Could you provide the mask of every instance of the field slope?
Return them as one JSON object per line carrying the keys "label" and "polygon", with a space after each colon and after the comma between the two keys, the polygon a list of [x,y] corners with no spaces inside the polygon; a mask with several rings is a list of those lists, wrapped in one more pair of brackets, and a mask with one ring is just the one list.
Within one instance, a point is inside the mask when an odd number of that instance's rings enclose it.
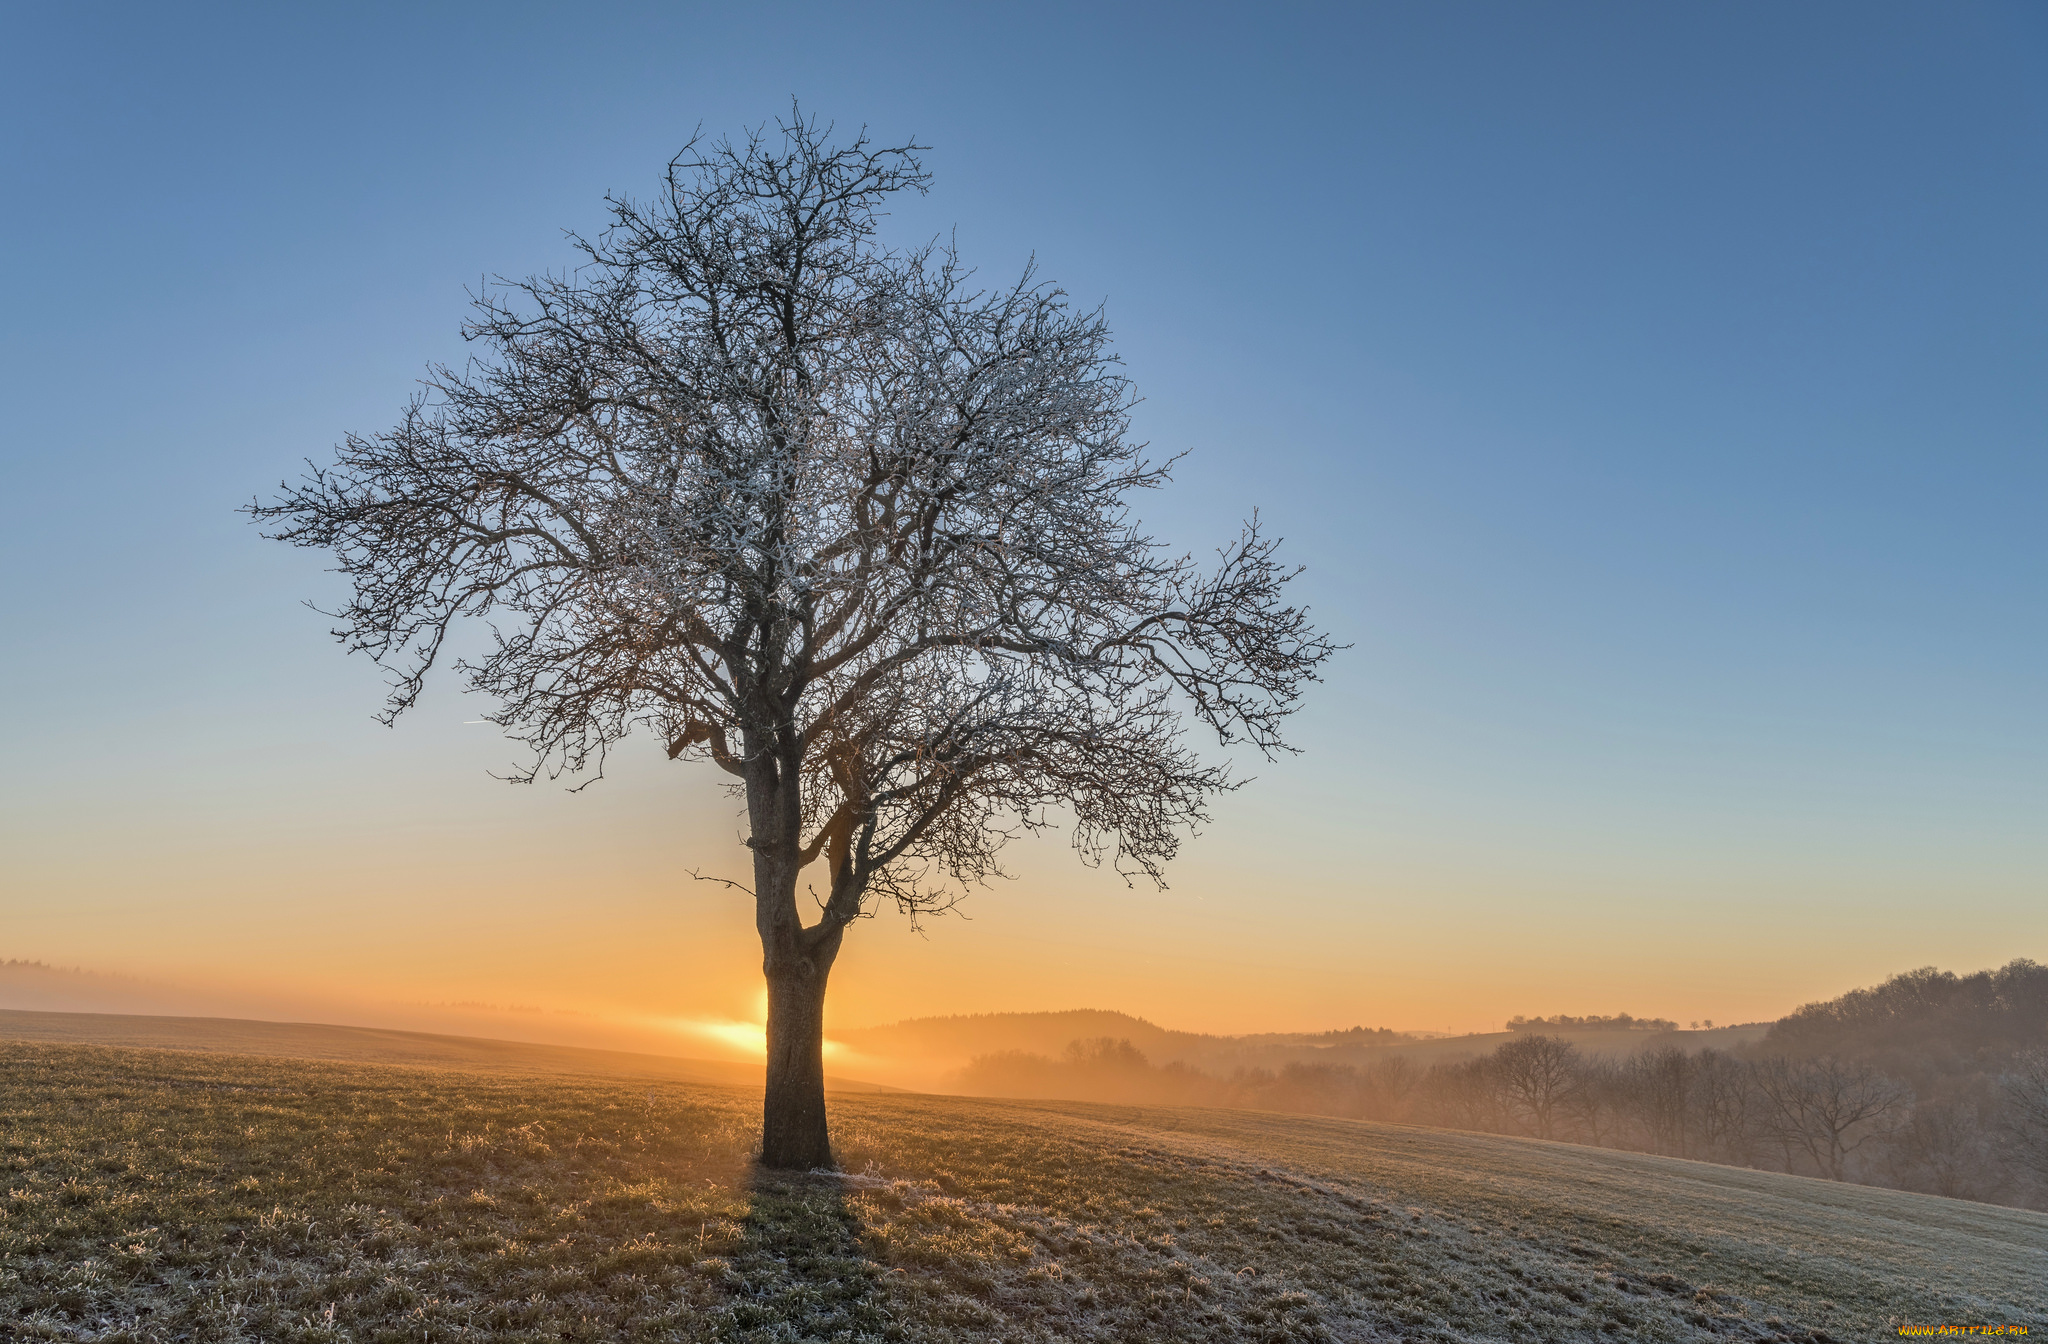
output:
{"label": "field slope", "polygon": [[1291,1116],[858,1094],[834,1100],[845,1174],[771,1178],[748,1167],[756,1098],[738,1087],[30,1042],[0,1043],[0,1338],[83,1340],[1434,1340],[1896,1339],[1899,1323],[2048,1326],[2048,1218],[2038,1213],[1533,1141]]}
{"label": "field slope", "polygon": [[[0,1040],[90,1044],[475,1069],[504,1073],[527,1072],[761,1086],[762,1064],[370,1027],[227,1018],[0,1009]],[[891,1086],[826,1075],[827,1091],[891,1091]]]}

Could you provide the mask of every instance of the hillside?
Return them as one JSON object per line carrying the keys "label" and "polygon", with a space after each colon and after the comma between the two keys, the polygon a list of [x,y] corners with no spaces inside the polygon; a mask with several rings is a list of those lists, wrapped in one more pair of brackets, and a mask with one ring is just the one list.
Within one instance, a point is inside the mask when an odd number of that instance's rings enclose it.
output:
{"label": "hillside", "polygon": [[[1397,1053],[1423,1065],[1485,1053],[1516,1037],[1508,1031],[1457,1036],[1423,1036],[1381,1029],[1229,1036],[1173,1030],[1118,1011],[1070,1010],[1054,1012],[1000,1013],[921,1018],[875,1027],[832,1030],[829,1035],[863,1061],[873,1061],[870,1071],[954,1090],[959,1071],[977,1057],[1014,1052],[1057,1058],[1074,1042],[1099,1039],[1126,1040],[1154,1065],[1179,1064],[1223,1078],[1240,1069],[1277,1069],[1293,1063],[1361,1066]],[[1679,1043],[1689,1049],[1708,1047],[1726,1049],[1760,1040],[1768,1023],[1697,1031],[1559,1030],[1551,1034],[1574,1041],[1585,1054],[1630,1054],[1647,1046]]]}
{"label": "hillside", "polygon": [[885,1062],[889,1068],[922,1074],[935,1083],[979,1055],[1011,1051],[1056,1055],[1072,1041],[1102,1037],[1125,1039],[1159,1063],[1191,1057],[1222,1038],[1171,1030],[1122,1012],[1082,1009],[1059,1011],[979,1014],[918,1018],[881,1026],[829,1030],[829,1037],[861,1058]]}
{"label": "hillside", "polygon": [[[0,1010],[0,1040],[102,1045],[459,1068],[760,1086],[762,1065],[342,1025],[217,1018]],[[827,1091],[892,1090],[884,1085],[827,1075]]]}
{"label": "hillside", "polygon": [[1897,1334],[1896,1323],[2048,1325],[2041,1287],[2048,1216],[1916,1195],[1511,1138],[1255,1113],[995,1102],[898,1094],[843,1094],[834,1105],[845,1176],[767,1177],[747,1167],[758,1094],[731,1087],[40,1043],[0,1046],[0,1332],[23,1339],[108,1340],[965,1340],[1850,1340]]}
{"label": "hillside", "polygon": [[1806,1004],[1772,1025],[1762,1049],[1799,1058],[1831,1056],[1866,1061],[1926,1091],[1939,1086],[1937,1080],[1996,1074],[2009,1067],[2015,1056],[2048,1048],[2048,967],[2020,957],[2001,967],[1962,975],[1930,966],[1895,975],[1875,986],[1856,988],[1834,999]]}
{"label": "hillside", "polygon": [[0,960],[0,1009],[32,1012],[347,1025],[370,1029],[666,1056],[704,1048],[704,1038],[658,1017],[609,1014],[571,1007],[473,1001],[426,1001],[272,984],[179,983],[11,958]]}

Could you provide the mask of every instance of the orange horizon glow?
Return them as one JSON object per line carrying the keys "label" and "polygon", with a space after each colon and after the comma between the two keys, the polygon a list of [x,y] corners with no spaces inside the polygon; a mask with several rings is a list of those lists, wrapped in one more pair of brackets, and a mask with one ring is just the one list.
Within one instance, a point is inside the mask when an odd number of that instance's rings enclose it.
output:
{"label": "orange horizon glow", "polygon": [[[1168,1028],[1224,1035],[1369,1027],[1461,1033],[1498,1030],[1510,1015],[1618,1014],[1727,1023],[1764,1020],[1925,963],[1966,971],[2048,953],[2048,923],[2025,865],[1982,850],[1967,909],[1927,897],[1960,879],[1946,851],[1817,863],[1769,843],[1711,852],[1619,829],[1602,852],[1545,853],[1505,822],[1441,846],[1425,837],[1340,845],[1335,821],[1267,810],[1285,775],[1227,798],[1208,832],[1188,844],[1160,892],[1081,865],[1060,837],[1014,844],[1006,858],[1018,878],[973,892],[959,915],[930,920],[921,937],[889,910],[850,929],[827,995],[827,1032],[924,1016],[1094,1008],[1125,1012]],[[254,1015],[348,1009],[355,1020],[400,1021],[405,1004],[522,1004],[542,1010],[489,1019],[561,1036],[590,1025],[628,1048],[755,1058],[764,1005],[751,901],[684,872],[744,878],[733,805],[711,778],[624,750],[602,786],[582,793],[502,787],[483,774],[501,748],[423,723],[365,739],[368,758],[412,772],[408,793],[378,798],[306,780],[197,807],[140,809],[114,844],[60,798],[16,818],[15,901],[0,935],[0,960],[20,958],[173,982]]]}

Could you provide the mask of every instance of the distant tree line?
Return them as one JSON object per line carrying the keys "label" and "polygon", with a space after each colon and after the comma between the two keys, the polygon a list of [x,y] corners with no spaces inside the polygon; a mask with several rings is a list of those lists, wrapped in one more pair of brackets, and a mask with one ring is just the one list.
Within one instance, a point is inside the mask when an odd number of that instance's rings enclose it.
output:
{"label": "distant tree line", "polygon": [[1585,1054],[1568,1041],[1539,1031],[1520,1033],[1487,1054],[1425,1066],[1394,1050],[1365,1065],[1290,1063],[1276,1070],[1248,1068],[1220,1078],[1176,1062],[1157,1068],[1126,1040],[1076,1041],[1058,1059],[1016,1051],[977,1058],[958,1080],[973,1092],[1142,1103],[1227,1106],[1444,1126],[1633,1150],[2021,1206],[2048,1208],[2048,968],[2022,958],[2000,969],[1961,976],[1927,967],[1782,1018],[1756,1046],[1723,1051],[1662,1042],[1625,1056]]}
{"label": "distant tree line", "polygon": [[1582,1017],[1566,1015],[1530,1018],[1517,1015],[1504,1024],[1509,1032],[1533,1032],[1547,1030],[1593,1031],[1606,1030],[1666,1032],[1678,1029],[1675,1021],[1659,1018],[1636,1018],[1625,1012],[1614,1016],[1591,1015]]}
{"label": "distant tree line", "polygon": [[1354,1026],[1353,1028],[1315,1033],[1276,1033],[1254,1034],[1235,1039],[1251,1043],[1278,1043],[1318,1047],[1366,1045],[1375,1046],[1392,1044],[1411,1039],[1410,1034],[1385,1028],[1369,1028]]}

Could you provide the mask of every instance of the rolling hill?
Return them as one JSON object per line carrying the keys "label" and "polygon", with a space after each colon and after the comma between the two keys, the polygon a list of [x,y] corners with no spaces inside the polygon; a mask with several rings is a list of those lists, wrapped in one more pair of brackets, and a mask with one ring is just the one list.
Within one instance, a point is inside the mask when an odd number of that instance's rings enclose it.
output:
{"label": "rolling hill", "polygon": [[[221,1018],[0,1010],[0,1040],[104,1045],[235,1054],[525,1072],[760,1086],[763,1068],[757,1064],[353,1026]],[[827,1091],[896,1090],[885,1085],[827,1075]]]}
{"label": "rolling hill", "polygon": [[[1071,1043],[1104,1038],[1128,1041],[1154,1065],[1181,1064],[1224,1079],[1239,1068],[1275,1069],[1291,1063],[1361,1066],[1396,1053],[1423,1065],[1487,1053],[1515,1036],[1509,1031],[1453,1036],[1432,1036],[1363,1029],[1314,1033],[1269,1033],[1229,1036],[1172,1030],[1125,1013],[1101,1010],[1071,1010],[1055,1012],[1001,1013],[920,1018],[874,1027],[832,1030],[828,1034],[871,1072],[930,1090],[958,1090],[958,1072],[976,1058],[1011,1051],[1057,1058]],[[1623,1054],[1663,1044],[1726,1049],[1763,1038],[1769,1023],[1695,1031],[1552,1030],[1550,1034],[1572,1041],[1587,1055]]]}
{"label": "rolling hill", "polygon": [[1896,1337],[1901,1326],[2010,1325],[2048,1330],[2048,1215],[1928,1196],[1523,1139],[1264,1113],[843,1093],[833,1103],[843,1172],[784,1177],[749,1167],[758,1093],[739,1087],[468,1063],[455,1067],[97,1046],[44,1040],[0,1043],[0,1335],[63,1340],[989,1340],[1846,1340]]}

